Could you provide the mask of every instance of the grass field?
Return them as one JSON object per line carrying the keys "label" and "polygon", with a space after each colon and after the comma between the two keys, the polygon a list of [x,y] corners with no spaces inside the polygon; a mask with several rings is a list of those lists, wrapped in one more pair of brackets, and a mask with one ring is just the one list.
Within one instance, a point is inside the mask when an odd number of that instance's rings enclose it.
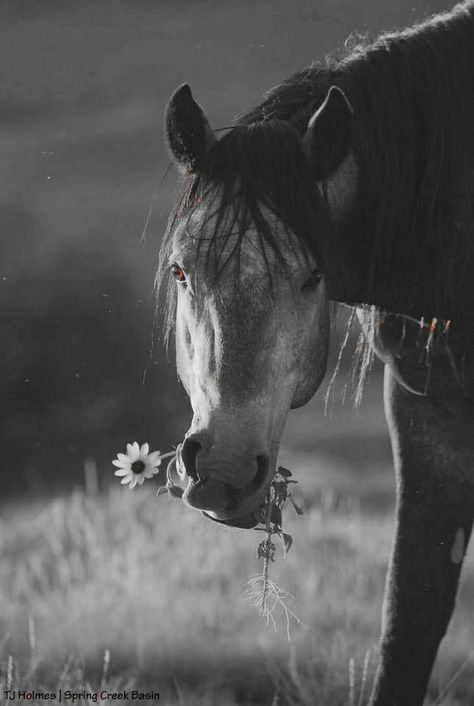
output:
{"label": "grass field", "polygon": [[[382,592],[392,529],[392,513],[385,510],[393,502],[388,458],[379,407],[369,398],[378,394],[378,384],[367,392],[370,404],[358,412],[349,408],[336,411],[333,418],[311,417],[321,401],[291,417],[282,448],[281,460],[293,468],[300,482],[297,494],[306,511],[302,518],[287,510],[286,527],[296,541],[285,561],[280,550],[272,570],[273,579],[295,596],[288,602],[303,624],[291,623],[291,643],[287,642],[284,615],[275,615],[279,631],[274,632],[240,596],[246,582],[260,571],[255,555],[258,533],[215,526],[169,497],[156,498],[153,483],[133,492],[113,486],[101,495],[88,496],[80,488],[68,496],[13,506],[3,516],[0,528],[1,692],[8,677],[15,687],[49,690],[57,688],[97,689],[102,682],[117,690],[127,684],[161,693],[161,704],[232,706],[243,704],[270,705],[276,682],[280,680],[290,705],[358,706],[364,661],[368,661],[368,682],[360,705],[365,703],[375,666]],[[430,702],[441,692],[443,706],[472,705],[474,670],[471,662],[474,568],[472,558],[465,570],[456,615],[434,671]],[[379,468],[365,468],[366,484],[354,482],[357,471],[357,444],[369,422],[374,434],[380,425]],[[355,461],[349,475],[336,434],[343,422],[346,447],[350,442]],[[322,443],[310,456],[308,434],[311,427]],[[450,687],[449,682],[465,661],[469,661]],[[104,671],[104,655],[108,649],[111,658]],[[355,420],[349,428],[345,415]],[[380,482],[369,484],[377,473]]]}

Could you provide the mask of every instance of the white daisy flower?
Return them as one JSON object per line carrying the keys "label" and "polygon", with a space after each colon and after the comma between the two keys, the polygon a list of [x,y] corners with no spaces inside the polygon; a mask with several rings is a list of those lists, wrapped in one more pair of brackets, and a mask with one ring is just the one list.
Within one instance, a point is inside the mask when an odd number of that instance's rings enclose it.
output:
{"label": "white daisy flower", "polygon": [[144,443],[140,448],[139,443],[135,442],[132,444],[127,444],[127,454],[118,453],[116,459],[111,463],[119,469],[115,473],[116,476],[122,477],[121,484],[129,484],[129,488],[132,489],[137,485],[142,485],[146,479],[151,478],[158,473],[162,458],[159,451],[155,451],[149,454],[149,443]]}

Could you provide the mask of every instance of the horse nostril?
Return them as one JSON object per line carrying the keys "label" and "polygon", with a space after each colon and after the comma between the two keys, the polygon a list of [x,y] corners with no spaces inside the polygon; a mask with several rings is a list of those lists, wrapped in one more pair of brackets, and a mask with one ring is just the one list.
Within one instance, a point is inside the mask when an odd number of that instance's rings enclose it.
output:
{"label": "horse nostril", "polygon": [[185,467],[187,475],[194,481],[197,482],[199,478],[196,467],[196,458],[197,454],[202,447],[200,443],[190,438],[186,438],[181,448],[181,457]]}

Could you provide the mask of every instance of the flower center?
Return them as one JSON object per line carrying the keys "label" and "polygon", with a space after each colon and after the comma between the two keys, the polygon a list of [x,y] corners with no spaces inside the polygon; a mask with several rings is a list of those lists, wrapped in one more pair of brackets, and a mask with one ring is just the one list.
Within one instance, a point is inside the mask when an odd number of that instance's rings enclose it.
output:
{"label": "flower center", "polygon": [[136,474],[141,474],[145,469],[145,465],[143,461],[139,460],[137,460],[131,464],[131,470]]}

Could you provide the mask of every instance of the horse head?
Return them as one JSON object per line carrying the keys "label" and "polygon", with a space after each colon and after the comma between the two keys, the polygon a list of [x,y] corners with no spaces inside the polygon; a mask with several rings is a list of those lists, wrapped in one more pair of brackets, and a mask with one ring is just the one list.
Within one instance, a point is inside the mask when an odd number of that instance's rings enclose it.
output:
{"label": "horse head", "polygon": [[325,374],[329,332],[329,302],[326,278],[326,261],[334,234],[328,204],[320,187],[345,159],[349,146],[350,109],[342,92],[334,88],[311,118],[303,135],[287,121],[271,120],[249,124],[237,123],[217,140],[203,112],[185,84],[170,99],[165,116],[166,138],[173,157],[184,176],[184,191],[173,215],[161,250],[160,278],[168,280],[168,315],[175,331],[177,371],[192,404],[193,420],[177,455],[177,471],[185,487],[183,501],[215,520],[239,527],[253,527],[257,522],[255,511],[263,504],[275,468],[279,444],[288,411],[309,401]]}

